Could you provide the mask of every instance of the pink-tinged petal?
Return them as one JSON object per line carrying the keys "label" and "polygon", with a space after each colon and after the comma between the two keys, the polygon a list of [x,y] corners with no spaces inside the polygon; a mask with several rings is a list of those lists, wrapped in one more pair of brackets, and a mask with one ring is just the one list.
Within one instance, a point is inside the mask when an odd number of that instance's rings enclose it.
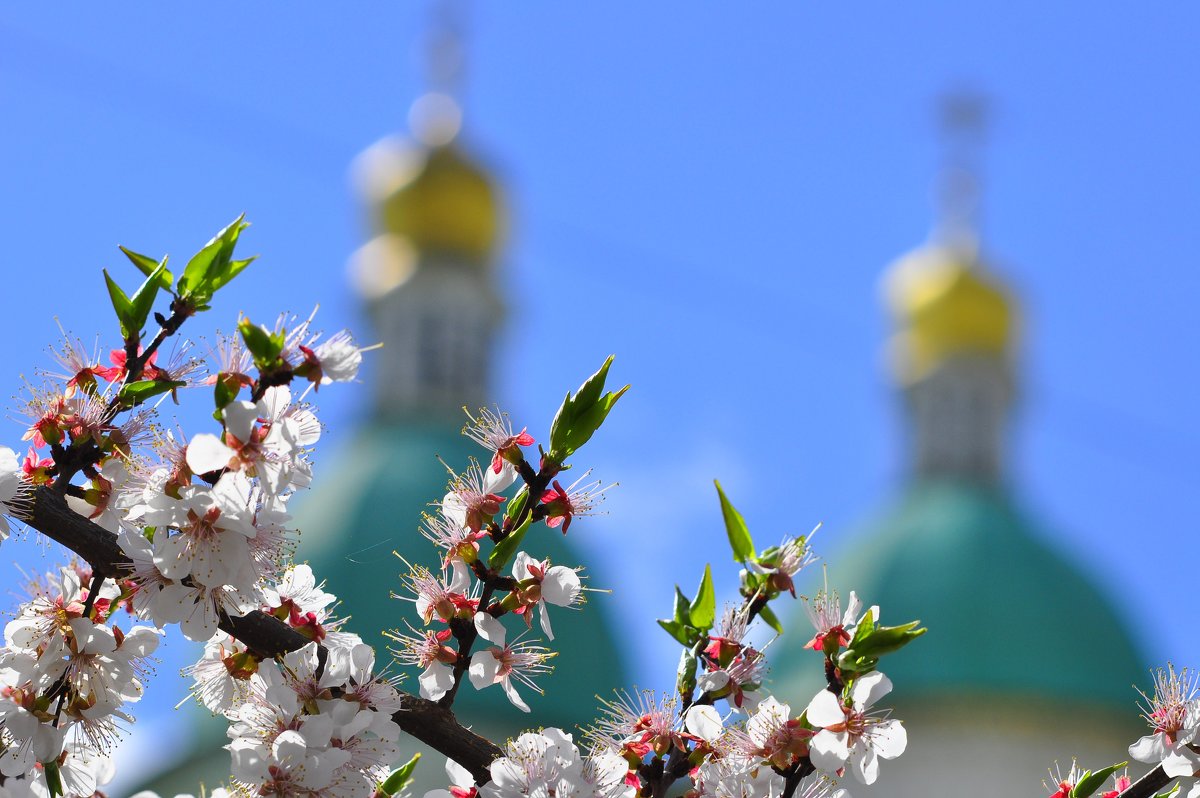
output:
{"label": "pink-tinged petal", "polygon": [[514,558],[512,569],[512,576],[519,581],[530,579],[529,564],[539,565],[538,561],[534,559],[524,551],[519,551]]}
{"label": "pink-tinged petal", "polygon": [[857,595],[855,591],[851,591],[847,608],[842,618],[842,626],[847,627],[858,621],[862,610],[863,604]]}
{"label": "pink-tinged petal", "polygon": [[483,492],[487,494],[494,494],[502,492],[514,483],[518,475],[515,467],[505,460],[498,474],[490,468],[484,470]]}
{"label": "pink-tinged petal", "polygon": [[724,731],[723,723],[720,715],[715,708],[709,705],[698,705],[689,708],[684,717],[684,724],[688,732],[710,743],[714,742]]}
{"label": "pink-tinged petal", "polygon": [[483,610],[474,614],[474,625],[478,634],[489,642],[502,647],[505,643],[506,631],[501,621]]}
{"label": "pink-tinged petal", "polygon": [[226,467],[236,453],[213,434],[202,433],[194,436],[186,449],[185,459],[189,469],[196,474],[203,474],[218,470]]}
{"label": "pink-tinged petal", "polygon": [[855,680],[850,692],[850,697],[855,708],[861,711],[875,704],[878,700],[892,691],[893,687],[892,682],[882,672],[874,671]]}
{"label": "pink-tinged petal", "polygon": [[814,767],[824,772],[832,774],[844,766],[849,755],[845,733],[834,733],[827,730],[821,730],[810,740],[810,757]]}
{"label": "pink-tinged petal", "polygon": [[468,673],[471,683],[477,690],[481,690],[495,683],[499,668],[499,662],[493,654],[491,649],[476,652],[472,657]]}
{"label": "pink-tinged petal", "polygon": [[524,712],[528,713],[531,711],[529,707],[520,696],[512,683],[512,680],[506,678],[499,681],[504,692],[512,704]]}
{"label": "pink-tinged petal", "polygon": [[823,728],[837,725],[845,722],[846,716],[841,701],[834,693],[823,689],[811,701],[805,711],[809,724],[816,728]]}
{"label": "pink-tinged petal", "polygon": [[581,582],[575,570],[564,566],[553,566],[546,573],[542,583],[541,591],[543,599],[547,602],[559,606],[572,606],[578,598],[581,591]]}
{"label": "pink-tinged petal", "polygon": [[907,747],[907,734],[900,720],[887,720],[879,723],[872,729],[870,744],[880,757],[887,759],[893,759],[901,755]]}

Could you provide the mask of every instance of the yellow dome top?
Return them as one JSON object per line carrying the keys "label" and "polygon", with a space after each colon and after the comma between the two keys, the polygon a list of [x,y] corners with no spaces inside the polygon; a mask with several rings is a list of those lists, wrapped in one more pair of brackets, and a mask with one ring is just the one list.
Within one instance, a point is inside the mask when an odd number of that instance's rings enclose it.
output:
{"label": "yellow dome top", "polygon": [[487,261],[494,249],[499,233],[500,213],[497,195],[486,173],[470,161],[451,143],[428,150],[412,153],[404,170],[406,174],[397,175],[394,190],[382,197],[375,209],[375,223],[380,233],[394,235],[407,240],[418,252],[439,251],[468,256],[479,261]]}
{"label": "yellow dome top", "polygon": [[971,248],[954,248],[942,245],[929,245],[901,258],[889,271],[885,279],[887,299],[900,328],[893,342],[893,361],[898,377],[905,382],[916,381],[952,355],[976,352],[1003,356],[1008,353],[1014,326],[1013,300],[1006,288],[988,278]]}

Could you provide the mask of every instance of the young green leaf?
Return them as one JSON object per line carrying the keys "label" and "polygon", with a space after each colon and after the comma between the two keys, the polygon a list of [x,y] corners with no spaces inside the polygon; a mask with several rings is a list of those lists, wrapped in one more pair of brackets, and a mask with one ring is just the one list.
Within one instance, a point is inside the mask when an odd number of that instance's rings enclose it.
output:
{"label": "young green leaf", "polygon": [[419,751],[406,763],[391,773],[379,786],[378,792],[386,796],[394,796],[399,794],[407,788],[414,780],[414,770],[421,757]]}
{"label": "young green leaf", "polygon": [[157,280],[160,287],[165,290],[170,291],[174,279],[172,273],[165,268],[169,257],[164,255],[161,261],[156,261],[152,258],[132,251],[121,245],[119,248],[126,256],[143,274],[148,276],[161,266],[163,270],[158,276]]}
{"label": "young green leaf", "polygon": [[718,481],[713,480],[718,492],[723,517],[734,560],[745,564],[756,555],[753,542],[747,526],[741,514],[731,504]]}
{"label": "young green leaf", "polygon": [[1102,769],[1094,772],[1088,771],[1080,778],[1069,794],[1069,798],[1088,798],[1100,788],[1108,778],[1118,770],[1129,765],[1126,761]]}
{"label": "young green leaf", "polygon": [[512,531],[494,547],[488,558],[488,567],[498,569],[504,567],[516,553],[524,537],[531,526],[533,515],[529,515],[521,525]]}
{"label": "young green leaf", "polygon": [[711,628],[715,620],[715,592],[712,580],[711,566],[706,564],[705,572],[695,598],[690,604],[689,611],[692,625],[699,630],[706,631]]}
{"label": "young green leaf", "polygon": [[122,337],[128,339],[133,329],[132,320],[133,312],[130,299],[111,277],[105,268],[103,272],[111,302],[119,322]]}
{"label": "young green leaf", "polygon": [[774,630],[781,635],[785,631],[782,624],[769,605],[764,605],[757,614]]}
{"label": "young green leaf", "polygon": [[132,407],[140,404],[151,397],[165,393],[179,387],[183,387],[187,384],[181,381],[161,380],[141,380],[124,385],[117,396],[125,407]]}
{"label": "young green leaf", "polygon": [[681,653],[681,657],[677,672],[677,690],[680,696],[691,695],[696,686],[696,677],[698,661],[697,654],[691,650],[686,650]]}
{"label": "young green leaf", "polygon": [[233,252],[241,232],[248,226],[243,214],[220,231],[190,259],[179,279],[177,288],[181,296],[185,296],[198,304],[206,304],[217,289],[227,283],[249,263],[239,261],[236,268],[232,259]]}
{"label": "young green leaf", "polygon": [[673,611],[673,615],[676,622],[688,626],[693,626],[690,613],[690,601],[678,586],[676,586]]}
{"label": "young green leaf", "polygon": [[134,330],[140,334],[145,325],[160,286],[159,278],[165,270],[165,263],[158,265],[156,269],[149,274],[142,284],[130,299],[131,318],[130,320]]}
{"label": "young green leaf", "polygon": [[560,463],[585,444],[604,421],[614,405],[630,386],[626,385],[618,391],[602,394],[607,374],[613,360],[611,355],[596,373],[586,380],[574,395],[569,392],[556,414],[551,426],[549,457]]}
{"label": "young green leaf", "polygon": [[696,632],[684,624],[671,620],[658,619],[657,623],[680,644],[689,647],[692,645]]}

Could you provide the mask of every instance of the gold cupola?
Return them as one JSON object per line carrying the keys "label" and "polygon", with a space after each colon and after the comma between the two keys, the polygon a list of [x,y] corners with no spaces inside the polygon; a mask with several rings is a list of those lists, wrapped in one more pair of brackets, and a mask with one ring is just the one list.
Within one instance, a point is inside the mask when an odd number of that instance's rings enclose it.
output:
{"label": "gold cupola", "polygon": [[480,264],[489,263],[497,245],[501,227],[500,197],[488,173],[462,150],[457,141],[461,120],[460,108],[451,96],[435,92],[419,98],[409,116],[416,141],[405,145],[390,138],[366,153],[362,169],[375,234],[398,238],[418,253],[464,257]]}
{"label": "gold cupola", "polygon": [[898,327],[891,345],[892,365],[897,376],[904,385],[920,380],[949,359],[960,355],[983,354],[1008,359],[1014,336],[1014,301],[1009,291],[989,275],[979,259],[974,247],[960,244],[931,243],[904,256],[894,263],[885,276],[884,285],[886,299]]}

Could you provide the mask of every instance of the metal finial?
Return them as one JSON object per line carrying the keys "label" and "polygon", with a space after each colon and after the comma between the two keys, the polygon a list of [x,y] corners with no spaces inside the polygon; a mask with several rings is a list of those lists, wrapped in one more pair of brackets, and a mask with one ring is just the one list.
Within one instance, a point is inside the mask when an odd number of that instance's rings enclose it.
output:
{"label": "metal finial", "polygon": [[943,164],[939,184],[939,217],[937,227],[937,236],[950,246],[974,252],[978,244],[978,214],[980,201],[979,180],[981,153],[987,128],[988,101],[980,92],[960,90],[946,94],[939,102],[939,114],[943,145]]}

